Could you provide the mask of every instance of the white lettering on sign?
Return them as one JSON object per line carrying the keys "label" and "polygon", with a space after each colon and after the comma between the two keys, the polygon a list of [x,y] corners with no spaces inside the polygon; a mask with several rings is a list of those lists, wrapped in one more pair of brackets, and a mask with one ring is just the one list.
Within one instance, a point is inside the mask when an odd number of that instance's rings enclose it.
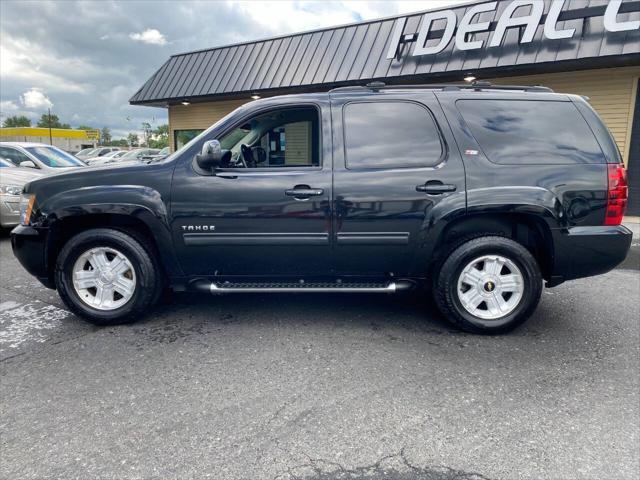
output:
{"label": "white lettering on sign", "polygon": [[467,40],[467,34],[471,34],[477,32],[485,31],[489,29],[490,25],[489,21],[472,24],[473,18],[481,13],[492,11],[496,8],[498,2],[489,2],[491,3],[482,4],[474,6],[464,15],[458,28],[456,34],[455,43],[457,50],[470,50],[482,48],[483,42],[482,40],[470,41]]}
{"label": "white lettering on sign", "polygon": [[[454,32],[456,20],[456,14],[451,10],[444,10],[446,11],[428,13],[423,16],[422,27],[419,32],[416,45],[413,52],[413,56],[420,55],[435,54],[441,52],[449,44]],[[427,38],[434,20],[438,20],[443,18],[446,22],[445,30],[440,42],[436,45],[428,47],[425,46]]]}
{"label": "white lettering on sign", "polygon": [[544,26],[544,35],[546,38],[554,40],[559,39],[572,38],[575,33],[575,29],[571,29],[557,30],[556,27],[558,19],[566,0],[554,0],[550,7],[549,13],[547,15],[547,19]]}
{"label": "white lettering on sign", "polygon": [[[491,47],[496,47],[501,45],[504,34],[508,28],[519,26],[526,26],[525,30],[520,41],[522,43],[529,43],[533,40],[537,27],[539,24],[543,13],[544,7],[543,3],[537,0],[516,0],[509,4],[499,19],[495,32],[494,32],[489,45]],[[514,18],[512,16],[517,9],[526,6],[531,6],[529,15]]]}
{"label": "white lettering on sign", "polygon": [[[392,33],[386,59],[392,59],[398,55],[398,50],[401,44],[416,41],[411,55],[416,56],[435,54],[442,52],[455,36],[455,48],[462,51],[481,49],[485,41],[473,39],[473,34],[490,31],[491,21],[478,21],[479,14],[496,11],[498,1],[471,6],[457,26],[457,15],[452,9],[425,13],[422,18],[420,29],[416,34],[404,34],[407,17],[397,19]],[[501,47],[506,31],[511,28],[519,28],[523,30],[519,43],[531,43],[544,14],[544,3],[540,0],[513,0],[500,15],[495,28],[488,43],[488,48]],[[566,2],[565,0],[552,0],[550,7],[544,22],[543,34],[545,39],[556,40],[573,38],[576,28],[558,29],[557,24]],[[604,29],[609,32],[631,31],[640,29],[640,20],[618,21],[622,0],[609,0],[604,13]],[[442,35],[436,44],[427,45],[434,23],[443,23]],[[514,16],[524,10],[528,11],[525,15]]]}
{"label": "white lettering on sign", "polygon": [[607,31],[616,32],[634,30],[640,29],[640,20],[635,21],[617,22],[617,16],[623,0],[610,0],[604,15],[604,26]]}

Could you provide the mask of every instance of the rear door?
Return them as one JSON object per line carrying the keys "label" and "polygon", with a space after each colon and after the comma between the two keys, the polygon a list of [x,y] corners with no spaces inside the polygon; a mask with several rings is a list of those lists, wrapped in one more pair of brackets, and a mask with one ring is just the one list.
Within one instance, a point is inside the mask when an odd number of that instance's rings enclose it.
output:
{"label": "rear door", "polygon": [[396,276],[401,275],[425,275],[427,266],[423,248],[436,222],[451,210],[465,210],[465,180],[463,164],[441,109],[432,92],[425,92],[408,97],[385,93],[361,97],[338,94],[332,96],[332,108],[334,151],[334,186],[335,224],[334,269],[337,274],[346,275]]}

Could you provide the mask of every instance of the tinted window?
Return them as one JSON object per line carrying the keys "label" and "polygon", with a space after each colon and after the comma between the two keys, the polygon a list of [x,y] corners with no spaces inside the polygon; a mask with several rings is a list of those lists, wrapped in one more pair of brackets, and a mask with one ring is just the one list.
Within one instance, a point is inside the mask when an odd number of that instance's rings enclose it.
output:
{"label": "tinted window", "polygon": [[174,141],[176,146],[176,150],[180,149],[190,141],[196,137],[205,130],[199,129],[195,129],[191,130],[174,130]]}
{"label": "tinted window", "polygon": [[373,168],[427,167],[436,165],[441,161],[443,150],[438,130],[433,118],[427,109],[415,103],[403,102],[372,102],[367,103],[350,103],[344,107],[344,121],[346,156],[346,164],[348,169]]}
{"label": "tinted window", "polygon": [[492,162],[502,164],[568,164],[605,163],[603,154],[594,136],[583,117],[572,102],[489,100],[459,100],[457,106],[473,135],[486,155]]}
{"label": "tinted window", "polygon": [[319,150],[319,144],[318,111],[312,107],[299,107],[274,110],[256,116],[238,125],[219,139],[222,149],[231,151],[231,157],[228,167],[241,168],[305,167],[316,167],[320,165]]}
{"label": "tinted window", "polygon": [[29,157],[21,152],[12,148],[4,147],[0,147],[0,157],[1,157],[12,162],[15,166],[19,166],[21,162],[28,161],[32,161]]}

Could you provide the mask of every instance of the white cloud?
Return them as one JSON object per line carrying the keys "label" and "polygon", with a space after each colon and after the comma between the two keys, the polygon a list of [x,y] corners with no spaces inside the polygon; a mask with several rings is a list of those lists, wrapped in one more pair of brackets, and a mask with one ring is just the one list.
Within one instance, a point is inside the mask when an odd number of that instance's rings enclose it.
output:
{"label": "white cloud", "polygon": [[20,97],[20,99],[25,108],[32,109],[38,109],[49,108],[53,107],[53,104],[49,98],[39,89],[35,88],[31,88],[31,89],[23,93]]}
{"label": "white cloud", "polygon": [[6,101],[0,101],[0,112],[6,113],[9,112],[14,112],[18,110],[20,110],[19,109],[18,105],[14,102],[10,100]]}
{"label": "white cloud", "polygon": [[132,40],[141,42],[149,44],[160,45],[164,45],[168,42],[165,37],[161,32],[156,29],[147,29],[139,33],[130,33],[129,36]]}

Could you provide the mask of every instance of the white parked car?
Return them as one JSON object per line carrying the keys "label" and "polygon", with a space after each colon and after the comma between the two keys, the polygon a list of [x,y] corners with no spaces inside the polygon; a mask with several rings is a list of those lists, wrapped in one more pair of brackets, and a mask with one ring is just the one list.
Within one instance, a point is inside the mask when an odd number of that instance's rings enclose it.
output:
{"label": "white parked car", "polygon": [[87,165],[74,156],[54,146],[40,143],[20,142],[0,142],[0,157],[8,160],[18,167],[40,170],[44,173],[52,173],[59,172],[63,169],[85,167]]}
{"label": "white parked car", "polygon": [[13,227],[19,224],[20,218],[20,195],[24,184],[40,177],[44,174],[37,170],[30,168],[24,168],[16,167],[11,161],[0,157],[0,227],[4,228]]}

